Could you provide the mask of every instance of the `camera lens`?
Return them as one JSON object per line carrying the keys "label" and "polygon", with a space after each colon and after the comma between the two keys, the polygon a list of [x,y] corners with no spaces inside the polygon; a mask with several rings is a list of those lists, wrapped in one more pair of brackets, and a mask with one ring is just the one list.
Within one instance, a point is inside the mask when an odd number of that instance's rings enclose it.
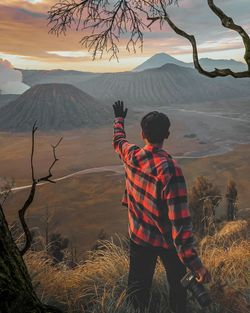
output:
{"label": "camera lens", "polygon": [[194,279],[189,286],[189,288],[192,293],[197,300],[201,307],[205,307],[211,304],[211,300],[208,293],[203,285],[199,284],[196,280],[194,277]]}
{"label": "camera lens", "polygon": [[188,272],[182,279],[181,282],[184,288],[188,288],[200,305],[201,307],[205,307],[211,304],[211,299],[206,289],[202,284],[198,283],[193,273],[192,272]]}

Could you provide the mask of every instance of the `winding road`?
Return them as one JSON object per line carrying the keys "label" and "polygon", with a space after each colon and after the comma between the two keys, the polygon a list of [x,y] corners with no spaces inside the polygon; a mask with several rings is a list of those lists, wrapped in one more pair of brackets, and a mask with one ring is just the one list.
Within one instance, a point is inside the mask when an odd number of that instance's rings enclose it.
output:
{"label": "winding road", "polygon": [[[76,176],[83,175],[91,173],[112,172],[119,174],[123,174],[123,165],[108,165],[110,166],[95,167],[82,170],[74,172],[70,174],[54,179],[55,182],[67,179]],[[212,152],[207,152],[206,151],[204,155],[200,154],[194,155],[186,155],[173,157],[176,159],[197,159],[210,157],[214,156],[221,155],[229,151],[232,151],[232,148],[228,147],[224,147],[220,146],[220,147]],[[193,110],[189,110],[177,108],[168,108],[168,110],[173,110],[187,113],[203,114],[210,117],[222,118],[225,119],[232,120],[249,123],[249,120],[238,118],[231,117],[222,115],[221,113],[215,112],[210,113],[208,112]],[[27,189],[31,187],[31,185],[25,185],[23,186],[15,187],[11,189],[12,192],[16,192]],[[39,184],[36,186],[41,186],[49,182],[44,182]]]}
{"label": "winding road", "polygon": [[[54,179],[55,182],[63,180],[74,177],[75,176],[83,175],[91,173],[112,172],[116,173],[117,174],[123,174],[124,172],[123,165],[111,165],[109,166],[95,167],[78,171],[72,173],[61,177],[57,178]],[[224,153],[225,153],[225,151],[221,151],[217,153],[213,153],[200,156],[177,156],[173,158],[177,159],[197,159],[220,155]],[[23,186],[15,187],[11,189],[12,192],[16,192],[31,188],[31,185],[25,185]],[[37,186],[41,186],[47,184],[48,184],[48,182],[45,182],[37,184]]]}

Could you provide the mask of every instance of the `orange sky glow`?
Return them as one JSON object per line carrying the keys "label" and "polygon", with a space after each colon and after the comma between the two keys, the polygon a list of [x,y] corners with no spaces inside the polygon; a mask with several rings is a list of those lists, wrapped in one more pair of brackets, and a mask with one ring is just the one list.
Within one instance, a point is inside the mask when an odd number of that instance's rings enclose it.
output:
{"label": "orange sky glow", "polygon": [[[102,59],[92,60],[91,52],[82,47],[79,43],[82,33],[73,29],[64,36],[56,36],[48,33],[49,29],[47,22],[47,12],[58,0],[0,0],[0,36],[1,40],[0,53],[0,59],[8,59],[16,68],[31,69],[56,69],[56,68],[98,72],[112,72],[130,70],[142,63],[151,56],[160,52],[164,52],[184,61],[191,62],[192,58],[190,45],[187,41],[174,33],[165,25],[161,31],[156,24],[151,31],[145,34],[143,52],[139,48],[136,53],[126,51],[124,38],[120,41],[119,50],[119,63],[115,60],[109,61],[109,56],[105,55]],[[180,26],[197,36],[198,45],[201,57],[219,58],[243,60],[243,45],[241,39],[234,33],[221,28],[219,21],[208,10],[204,1],[204,8],[200,6],[192,6],[201,0],[182,0],[179,7],[171,8],[171,15]],[[236,11],[232,0],[225,1],[220,0],[216,1],[225,9],[235,13],[235,20],[239,19],[246,30],[250,30],[249,18],[250,10],[249,0],[241,0],[237,1],[239,8],[241,2],[242,8]],[[242,19],[243,10],[246,16]],[[185,19],[181,17],[185,14]]]}

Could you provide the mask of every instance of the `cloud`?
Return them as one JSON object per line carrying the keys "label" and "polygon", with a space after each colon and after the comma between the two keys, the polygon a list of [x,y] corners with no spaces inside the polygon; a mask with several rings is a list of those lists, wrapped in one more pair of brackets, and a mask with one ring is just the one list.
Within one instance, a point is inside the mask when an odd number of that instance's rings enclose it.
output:
{"label": "cloud", "polygon": [[5,94],[20,94],[29,89],[29,86],[23,83],[22,80],[22,73],[19,71],[14,69],[10,62],[6,60],[2,59],[0,59],[0,93]]}
{"label": "cloud", "polygon": [[44,1],[42,0],[26,0],[27,2],[34,3],[35,4],[36,3],[40,3]]}
{"label": "cloud", "polygon": [[87,57],[91,56],[89,55],[91,54],[85,51],[47,51],[48,54],[57,55],[61,57],[72,58]]}
{"label": "cloud", "polygon": [[46,20],[47,16],[45,13],[34,12],[24,8],[17,8],[15,9],[17,13],[22,14],[29,15],[34,18],[45,18]]}

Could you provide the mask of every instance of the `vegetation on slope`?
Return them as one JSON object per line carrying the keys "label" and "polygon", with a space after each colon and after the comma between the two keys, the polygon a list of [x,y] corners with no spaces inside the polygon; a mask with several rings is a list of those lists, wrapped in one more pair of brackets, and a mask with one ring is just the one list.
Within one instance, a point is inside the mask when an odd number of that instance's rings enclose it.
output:
{"label": "vegetation on slope", "polygon": [[[110,241],[105,240],[101,241],[102,246],[97,250],[89,252],[88,259],[74,268],[67,268],[64,262],[54,267],[51,260],[47,258],[44,252],[30,252],[25,258],[28,267],[36,290],[42,301],[55,304],[69,313],[77,312],[130,313],[136,313],[126,299],[126,288],[128,269],[128,258],[127,239],[118,237]],[[250,241],[247,221],[242,220],[226,223],[215,235],[206,237],[200,242],[200,254],[203,261],[212,274],[212,280],[209,286],[214,302],[210,309],[205,312],[210,313],[248,313],[250,302],[249,296],[250,274]],[[167,296],[168,290],[163,266],[158,262],[152,286],[151,306],[149,312],[154,313],[166,313],[168,306]],[[197,304],[190,298],[189,304],[192,313],[201,312]]]}

